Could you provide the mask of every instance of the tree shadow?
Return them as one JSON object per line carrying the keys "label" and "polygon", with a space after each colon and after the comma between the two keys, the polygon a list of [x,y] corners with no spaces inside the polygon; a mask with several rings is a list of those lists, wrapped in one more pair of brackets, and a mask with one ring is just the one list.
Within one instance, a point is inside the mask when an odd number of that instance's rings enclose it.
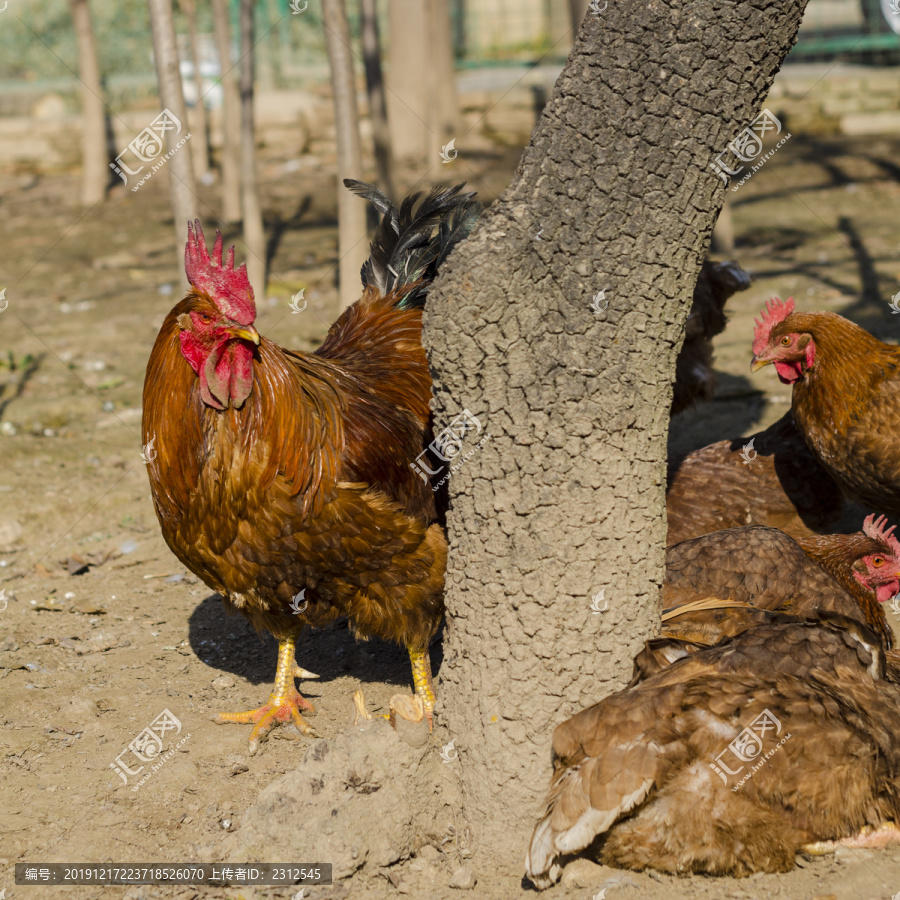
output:
{"label": "tree shadow", "polygon": [[[8,383],[0,388],[0,420],[2,420],[10,403],[21,397],[27,384],[35,374],[43,361],[46,354],[41,353],[31,357],[26,357],[24,366],[21,370],[21,376],[15,381],[14,386]],[[9,366],[12,371],[16,371],[16,366],[13,353],[9,351]]]}

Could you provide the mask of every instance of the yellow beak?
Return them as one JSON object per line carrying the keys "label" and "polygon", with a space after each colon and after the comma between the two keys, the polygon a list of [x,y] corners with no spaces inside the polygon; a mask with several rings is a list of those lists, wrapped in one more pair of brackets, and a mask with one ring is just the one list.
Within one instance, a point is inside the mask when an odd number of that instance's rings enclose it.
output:
{"label": "yellow beak", "polygon": [[252,326],[238,326],[226,330],[234,337],[246,340],[258,345],[260,342],[260,336],[256,329]]}
{"label": "yellow beak", "polygon": [[773,360],[755,357],[751,365],[751,372],[755,372],[759,370],[767,365],[771,364]]}

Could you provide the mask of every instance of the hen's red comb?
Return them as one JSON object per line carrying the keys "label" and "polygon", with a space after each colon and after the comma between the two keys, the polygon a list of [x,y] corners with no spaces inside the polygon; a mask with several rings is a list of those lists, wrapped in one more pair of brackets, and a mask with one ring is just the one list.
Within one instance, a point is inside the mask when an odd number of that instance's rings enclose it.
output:
{"label": "hen's red comb", "polygon": [[765,352],[768,345],[772,330],[781,322],[794,312],[794,301],[790,297],[785,303],[776,297],[766,303],[766,310],[760,319],[755,320],[754,342],[752,348],[754,355],[758,356]]}
{"label": "hen's red comb", "polygon": [[224,315],[241,325],[249,325],[253,323],[256,314],[253,290],[249,282],[245,263],[234,269],[234,247],[229,247],[223,264],[223,237],[217,229],[212,257],[208,252],[199,219],[192,224],[188,222],[188,237],[185,249],[185,272],[192,286],[208,295]]}
{"label": "hen's red comb", "polygon": [[892,535],[896,527],[885,528],[888,519],[883,515],[877,519],[873,513],[864,520],[863,531],[866,536],[874,540],[880,540],[890,547],[894,555],[900,556],[900,541]]}

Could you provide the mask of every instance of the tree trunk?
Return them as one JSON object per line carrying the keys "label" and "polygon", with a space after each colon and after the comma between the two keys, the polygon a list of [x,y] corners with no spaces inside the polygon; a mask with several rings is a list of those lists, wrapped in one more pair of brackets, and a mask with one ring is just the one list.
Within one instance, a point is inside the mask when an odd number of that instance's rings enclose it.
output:
{"label": "tree trunk", "polygon": [[107,140],[103,94],[94,33],[87,0],[70,0],[71,10],[78,48],[79,72],[82,85],[83,156],[82,163],[82,205],[91,206],[103,200],[110,176],[108,165]]}
{"label": "tree trunk", "polygon": [[[169,110],[182,124],[181,135],[187,135],[187,118],[179,69],[179,64],[172,11],[171,0],[148,0],[160,101],[163,108]],[[183,147],[177,150],[168,158],[167,166],[176,238],[176,254],[179,270],[183,272],[183,249],[188,221],[193,221],[198,215],[197,192],[191,153],[182,151]],[[169,151],[174,150],[173,141],[167,141]]]}
{"label": "tree trunk", "polygon": [[[389,0],[389,48],[387,81],[389,89],[388,104],[393,152],[397,160],[421,162],[425,160],[431,141],[429,137],[430,106],[433,97],[428,93],[432,78],[428,48],[429,27],[427,13],[429,4],[423,0]],[[432,165],[440,161],[434,159],[428,161]]]}
{"label": "tree trunk", "polygon": [[573,36],[573,40],[579,29],[589,7],[589,0],[569,0],[569,6]]}
{"label": "tree trunk", "polygon": [[370,118],[372,125],[374,152],[380,189],[392,200],[398,200],[393,181],[393,158],[381,61],[381,47],[377,17],[376,0],[361,0],[360,5],[363,53]]}
{"label": "tree trunk", "polygon": [[348,306],[360,297],[360,268],[367,256],[365,205],[343,186],[343,179],[362,177],[361,149],[352,54],[344,0],[323,0],[323,21],[331,73],[337,145],[337,178],[339,233],[339,292],[341,309]]}
{"label": "tree trunk", "polygon": [[196,22],[196,5],[195,0],[180,0],[180,4],[187,20],[189,35],[189,41],[197,101],[195,110],[196,130],[192,139],[192,145],[194,160],[195,174],[198,179],[205,180],[209,174],[209,134],[198,48]]}
{"label": "tree trunk", "polygon": [[[627,4],[610,3],[602,17],[588,15],[512,183],[486,214],[474,236],[450,257],[425,309],[424,339],[435,374],[436,433],[466,408],[480,420],[483,442],[449,479],[447,621],[437,717],[454,741],[474,847],[489,847],[492,856],[518,864],[548,786],[550,737],[555,724],[627,683],[634,655],[659,626],[659,590],[664,576],[666,443],[674,368],[698,271],[725,188],[709,164],[755,117],[800,24],[804,3],[775,0],[680,9],[666,6],[659,15],[637,16]],[[591,309],[592,297],[603,290],[609,306],[598,314]]]}
{"label": "tree trunk", "polygon": [[211,0],[215,37],[221,72],[221,81],[223,92],[221,169],[222,204],[222,217],[224,222],[231,223],[239,221],[241,217],[240,145],[240,99],[232,62],[228,7],[226,0]]}
{"label": "tree trunk", "polygon": [[427,72],[430,84],[429,95],[429,143],[426,161],[429,165],[434,165],[440,157],[442,147],[457,135],[459,128],[459,114],[456,88],[450,14],[448,0],[427,0],[429,33],[429,63]]}
{"label": "tree trunk", "polygon": [[257,297],[261,299],[265,290],[266,276],[266,255],[265,240],[256,174],[256,157],[253,96],[254,84],[254,24],[253,20],[254,0],[240,0],[241,59],[240,82],[241,116],[241,199],[244,241],[246,246],[248,277]]}

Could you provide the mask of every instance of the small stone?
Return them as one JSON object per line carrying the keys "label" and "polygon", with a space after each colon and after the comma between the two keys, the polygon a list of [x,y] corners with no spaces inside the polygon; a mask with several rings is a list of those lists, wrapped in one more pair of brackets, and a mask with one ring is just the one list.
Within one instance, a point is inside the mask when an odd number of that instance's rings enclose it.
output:
{"label": "small stone", "polygon": [[584,888],[599,884],[607,877],[604,867],[584,858],[577,858],[565,866],[561,879],[563,886],[571,888]]}
{"label": "small stone", "polygon": [[9,636],[0,643],[0,652],[12,652],[18,650],[19,646],[12,636]]}
{"label": "small stone", "polygon": [[425,860],[429,862],[437,862],[442,859],[442,855],[440,851],[430,844],[426,844],[417,851],[417,857]]}
{"label": "small stone", "polygon": [[222,675],[212,680],[212,687],[218,691],[230,689],[230,688],[234,687],[235,682],[227,675]]}
{"label": "small stone", "polygon": [[468,866],[462,866],[455,871],[448,885],[452,888],[464,890],[473,890],[477,882],[476,876],[472,868]]}

